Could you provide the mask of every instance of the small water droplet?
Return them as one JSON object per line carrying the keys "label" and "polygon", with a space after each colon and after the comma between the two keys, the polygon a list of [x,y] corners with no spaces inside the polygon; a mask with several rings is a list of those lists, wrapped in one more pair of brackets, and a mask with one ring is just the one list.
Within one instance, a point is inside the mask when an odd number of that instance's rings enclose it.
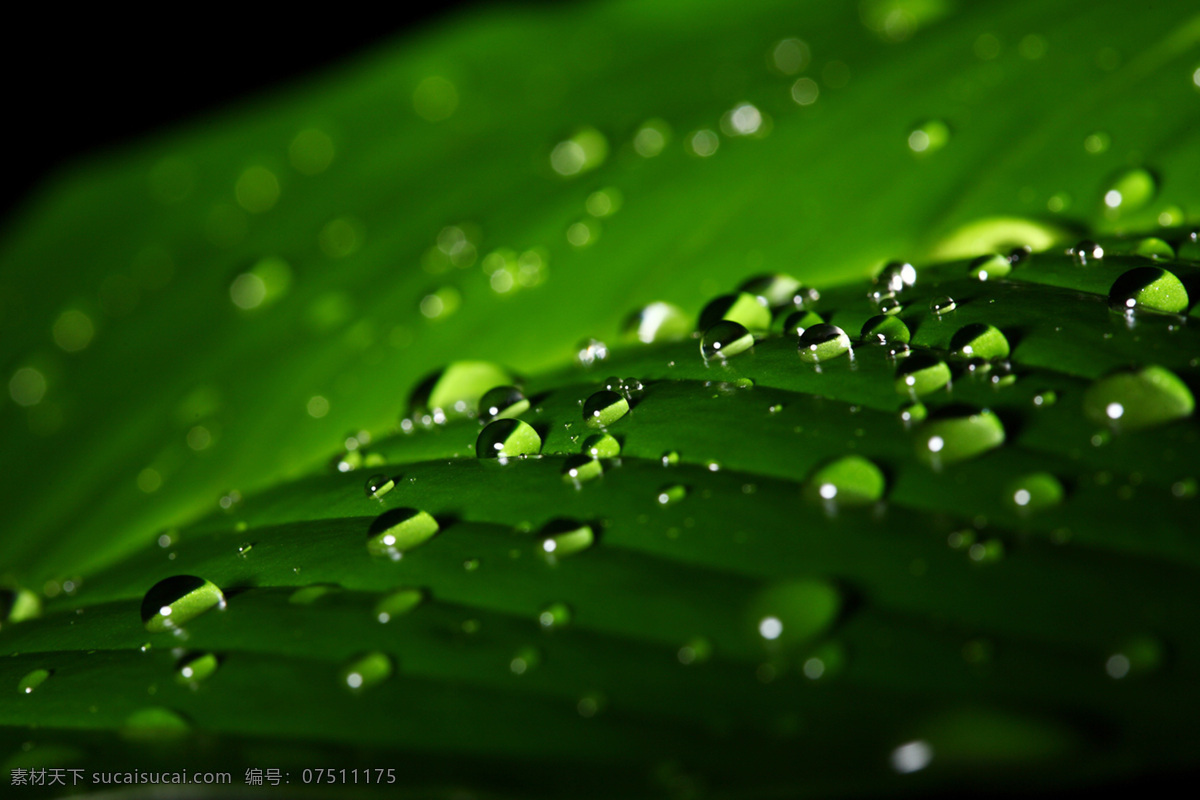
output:
{"label": "small water droplet", "polygon": [[824,323],[824,319],[814,312],[806,310],[793,312],[786,317],[783,324],[783,331],[784,335],[791,335],[800,336],[810,327]]}
{"label": "small water droplet", "polygon": [[189,653],[177,662],[175,669],[176,682],[185,685],[195,685],[207,679],[216,672],[220,662],[217,656],[210,652]]}
{"label": "small water droplet", "polygon": [[1085,266],[1092,261],[1100,261],[1104,256],[1104,249],[1096,242],[1089,240],[1082,240],[1068,251],[1078,265]]}
{"label": "small water droplet", "polygon": [[688,488],[683,485],[677,484],[664,487],[660,489],[657,495],[657,501],[659,505],[664,506],[673,505],[681,501],[687,496]]}
{"label": "small water droplet", "polygon": [[1111,218],[1118,217],[1142,209],[1153,200],[1158,190],[1158,182],[1154,175],[1144,168],[1133,168],[1118,175],[1104,192],[1102,196],[1105,214]]}
{"label": "small water droplet", "polygon": [[600,433],[589,436],[584,441],[582,447],[583,454],[597,459],[602,458],[617,458],[622,450],[619,442],[612,434]]}
{"label": "small water droplet", "polygon": [[41,668],[30,671],[24,675],[18,683],[18,692],[22,694],[31,694],[51,676],[52,670]]}
{"label": "small water droplet", "polygon": [[863,342],[876,343],[882,345],[897,342],[906,344],[910,342],[911,336],[908,326],[899,317],[883,314],[869,318],[860,331],[860,337]]}
{"label": "small water droplet", "polygon": [[584,401],[582,414],[585,424],[590,428],[603,428],[613,424],[626,415],[630,409],[628,400],[622,395],[610,390],[602,390],[592,394]]}
{"label": "small water droplet", "polygon": [[1094,422],[1104,424],[1118,430],[1134,431],[1153,427],[1190,416],[1195,406],[1194,398],[1188,386],[1171,371],[1159,366],[1148,366],[1139,369],[1119,371],[1098,379],[1084,393],[1083,406],[1085,414]]}
{"label": "small water droplet", "polygon": [[940,120],[928,120],[918,125],[909,133],[907,141],[910,149],[916,155],[928,155],[941,149],[948,143],[950,136],[950,128]]}
{"label": "small water droplet", "polygon": [[403,554],[428,540],[438,532],[439,525],[435,518],[425,511],[409,508],[396,508],[383,513],[374,520],[368,530],[367,549],[372,556],[388,558],[399,561]]}
{"label": "small water droplet", "polygon": [[906,428],[910,427],[915,423],[920,422],[926,419],[928,414],[927,408],[921,402],[912,402],[902,407],[900,411],[899,415]]}
{"label": "small water droplet", "polygon": [[700,347],[702,356],[706,362],[714,358],[724,360],[752,348],[754,344],[754,338],[744,326],[739,323],[727,320],[718,322],[707,329],[702,337]]}
{"label": "small water droplet", "polygon": [[750,606],[750,615],[755,633],[763,640],[785,649],[807,643],[826,631],[834,622],[842,606],[842,593],[829,582],[817,579],[801,579],[778,583],[768,587],[758,594]]}
{"label": "small water droplet", "polygon": [[1035,394],[1032,399],[1033,406],[1041,408],[1054,405],[1057,401],[1057,393],[1052,390],[1044,390]]}
{"label": "small water droplet", "polygon": [[476,442],[476,455],[480,458],[505,458],[539,454],[543,442],[533,427],[523,421],[514,419],[500,419],[489,423],[480,433]]}
{"label": "small water droplet", "polygon": [[427,594],[423,589],[408,587],[400,587],[392,590],[380,598],[375,605],[373,612],[376,618],[380,623],[385,624],[396,618],[409,613],[427,600]]}
{"label": "small water droplet", "polygon": [[578,489],[584,483],[600,478],[603,474],[603,466],[599,460],[588,455],[579,455],[568,458],[564,465],[562,473],[564,482],[575,485]]}
{"label": "small water droplet", "polygon": [[997,327],[982,323],[973,323],[959,329],[952,338],[950,344],[951,351],[956,355],[971,358],[991,360],[1008,358],[1010,351],[1010,347],[1006,337]]}
{"label": "small water droplet", "polygon": [[855,455],[850,455],[835,460],[824,465],[811,474],[806,483],[806,494],[811,500],[827,504],[831,507],[845,507],[871,505],[882,499],[885,488],[885,481],[882,471],[868,459]]}
{"label": "small water droplet", "polygon": [[957,306],[956,302],[950,296],[940,296],[930,301],[929,307],[931,312],[934,316],[941,317],[949,314],[955,310]]}
{"label": "small water droplet", "polygon": [[931,355],[919,353],[904,360],[897,369],[894,381],[895,391],[899,394],[916,398],[925,396],[946,387],[951,382],[951,371],[945,362]]}
{"label": "small water droplet", "polygon": [[238,556],[244,558],[248,556],[253,547],[253,543],[249,542],[243,542],[237,549]]}
{"label": "small water droplet", "polygon": [[159,581],[145,593],[141,606],[141,618],[146,629],[153,633],[175,630],[211,609],[225,607],[224,595],[216,585],[202,578],[188,575],[178,575]]}
{"label": "small water droplet", "polygon": [[919,459],[935,468],[976,457],[1003,444],[1005,437],[1005,430],[999,418],[990,411],[984,410],[979,412],[927,420],[918,431],[916,438],[916,450]]}
{"label": "small water droplet", "polygon": [[1189,302],[1188,294],[1183,284],[1175,274],[1161,268],[1146,266],[1128,270],[1115,280],[1109,292],[1109,303],[1112,308],[1124,313],[1145,310],[1167,313],[1181,313],[1186,310]]}
{"label": "small water droplet", "polygon": [[680,454],[674,450],[673,450],[662,453],[661,460],[663,466],[666,467],[677,466],[680,462]]}
{"label": "small water droplet", "polygon": [[1004,277],[1010,273],[1012,268],[1012,262],[1006,257],[999,254],[988,254],[977,258],[971,261],[968,272],[969,276],[981,281],[986,281]]}
{"label": "small water droplet", "polygon": [[1007,491],[1007,497],[1010,503],[1016,507],[1019,512],[1030,513],[1058,505],[1063,501],[1064,489],[1061,483],[1054,475],[1044,472],[1038,472],[1022,476],[1011,483]]}
{"label": "small water droplet", "polygon": [[357,692],[379,685],[390,677],[394,670],[393,662],[389,656],[379,651],[373,651],[354,657],[344,664],[340,672],[340,683],[352,691]]}
{"label": "small water droplet", "polygon": [[364,492],[366,497],[371,498],[380,498],[390,492],[395,486],[394,480],[385,474],[377,473],[368,478],[364,485]]}
{"label": "small water droplet", "polygon": [[538,621],[543,630],[550,631],[563,628],[571,623],[573,616],[573,612],[567,604],[560,602],[556,602],[547,605],[539,612]]}
{"label": "small water droplet", "polygon": [[595,541],[595,535],[591,525],[577,525],[573,523],[551,526],[555,528],[565,528],[544,534],[540,541],[539,550],[543,556],[552,562],[558,559],[576,554],[592,547]]}
{"label": "small water droplet", "polygon": [[481,419],[485,421],[514,418],[526,412],[530,407],[530,402],[518,388],[511,386],[503,386],[493,388],[484,394],[479,403],[478,412]]}
{"label": "small water droplet", "polygon": [[798,343],[798,350],[801,360],[810,363],[819,363],[831,360],[850,353],[851,347],[849,336],[839,327],[825,323],[821,323],[808,328],[800,335]]}

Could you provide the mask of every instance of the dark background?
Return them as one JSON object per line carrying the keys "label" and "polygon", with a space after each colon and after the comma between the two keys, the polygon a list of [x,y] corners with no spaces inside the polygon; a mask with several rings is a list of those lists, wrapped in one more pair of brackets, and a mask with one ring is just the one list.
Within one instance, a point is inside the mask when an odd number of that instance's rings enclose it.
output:
{"label": "dark background", "polygon": [[398,3],[383,11],[336,3],[304,9],[286,5],[271,13],[242,7],[221,8],[190,4],[162,7],[157,15],[92,9],[80,12],[44,0],[39,7],[22,6],[19,18],[6,17],[0,41],[0,128],[3,132],[4,176],[0,193],[0,222],[8,217],[46,176],[81,157],[176,124],[319,70],[366,48],[481,5],[483,0],[452,0],[409,7]]}

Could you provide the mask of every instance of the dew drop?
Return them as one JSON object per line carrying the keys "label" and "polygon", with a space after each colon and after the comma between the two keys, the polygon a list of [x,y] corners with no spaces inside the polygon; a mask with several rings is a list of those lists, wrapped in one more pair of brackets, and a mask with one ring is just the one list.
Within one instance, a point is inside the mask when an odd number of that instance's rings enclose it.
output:
{"label": "dew drop", "polygon": [[674,450],[673,450],[662,453],[661,460],[663,466],[666,467],[677,466],[680,462],[680,454]]}
{"label": "dew drop", "polygon": [[563,481],[578,487],[585,483],[603,476],[603,466],[599,460],[586,455],[578,455],[568,458],[564,465],[562,473]]}
{"label": "dew drop", "polygon": [[396,508],[383,513],[372,522],[368,530],[367,549],[372,556],[388,558],[399,561],[403,554],[428,540],[438,532],[440,526],[434,517],[425,511],[409,508]]}
{"label": "dew drop", "polygon": [[959,329],[951,339],[950,347],[953,354],[969,358],[979,358],[989,360],[1004,359],[1010,355],[1010,347],[1006,337],[998,328],[984,323],[973,323]]}
{"label": "dew drop", "polygon": [[981,281],[987,281],[1007,276],[1012,271],[1012,262],[1006,257],[999,254],[988,254],[977,258],[971,261],[968,272],[969,276]]}
{"label": "dew drop", "polygon": [[657,501],[659,505],[664,506],[674,505],[685,499],[688,493],[688,488],[680,484],[676,484],[661,488],[657,494]]}
{"label": "dew drop", "polygon": [[461,361],[452,363],[439,372],[422,380],[414,390],[409,402],[411,416],[418,417],[427,415],[444,420],[456,416],[467,416],[477,408],[484,394],[493,388],[512,384],[513,376],[506,370],[490,362],[476,361]]}
{"label": "dew drop", "polygon": [[630,409],[628,400],[622,395],[607,389],[593,393],[584,401],[582,413],[585,424],[590,428],[604,428],[615,423],[626,415]]}
{"label": "dew drop", "polygon": [[750,606],[750,615],[756,635],[778,647],[789,648],[807,643],[826,631],[836,619],[842,605],[841,592],[829,582],[817,579],[798,579],[771,585],[758,594]]}
{"label": "dew drop", "polygon": [[821,363],[850,353],[851,347],[849,336],[839,327],[825,323],[821,323],[805,329],[804,333],[800,335],[798,343],[798,350],[801,360],[810,363]]}
{"label": "dew drop", "polygon": [[1030,513],[1061,504],[1065,493],[1062,484],[1054,475],[1044,472],[1038,472],[1022,476],[1011,483],[1006,491],[1007,501],[1022,513]]}
{"label": "dew drop", "polygon": [[766,304],[753,294],[744,291],[736,294],[721,296],[710,302],[702,311],[699,318],[699,326],[701,330],[708,330],[721,321],[731,321],[739,324],[751,332],[764,333],[769,330],[771,322],[771,313]]}
{"label": "dew drop", "polygon": [[1032,399],[1033,405],[1039,408],[1053,406],[1057,401],[1057,393],[1052,390],[1044,390],[1035,394]]}
{"label": "dew drop", "polygon": [[476,455],[480,458],[505,458],[531,455],[535,455],[540,452],[542,444],[541,438],[532,426],[520,420],[512,419],[500,419],[489,423],[480,433],[476,442]]}
{"label": "dew drop", "polygon": [[1178,277],[1171,272],[1158,267],[1145,266],[1128,270],[1115,280],[1109,292],[1109,303],[1113,309],[1124,313],[1145,310],[1167,313],[1180,313],[1186,310],[1189,302],[1187,291]]}
{"label": "dew drop", "polygon": [[593,546],[595,539],[595,534],[591,526],[585,524],[572,527],[555,525],[555,528],[566,527],[566,530],[558,530],[544,535],[540,542],[539,549],[543,556],[552,562],[558,559],[570,556],[586,550]]}
{"label": "dew drop", "polygon": [[297,605],[309,605],[323,597],[337,592],[341,589],[335,585],[329,584],[315,584],[296,589],[289,597],[289,603]]}
{"label": "dew drop", "polygon": [[908,327],[899,317],[885,314],[881,314],[868,319],[860,331],[860,337],[863,342],[877,343],[882,345],[897,342],[907,344],[911,341],[911,334]]}
{"label": "dew drop", "polygon": [[253,549],[253,543],[249,542],[243,542],[237,549],[237,555],[242,558],[246,558]]}
{"label": "dew drop", "polygon": [[210,652],[188,654],[178,661],[175,668],[175,678],[177,683],[188,685],[195,685],[211,677],[219,667],[219,660],[217,656]]}
{"label": "dew drop", "polygon": [[537,667],[541,662],[542,658],[540,650],[534,647],[528,646],[519,649],[510,661],[509,666],[510,671],[515,675],[523,675],[529,670]]}
{"label": "dew drop", "polygon": [[850,455],[832,461],[819,468],[807,478],[805,492],[810,500],[826,503],[838,507],[871,505],[882,499],[885,488],[885,480],[882,472],[871,460],[855,455]]}
{"label": "dew drop", "polygon": [[119,734],[124,739],[141,743],[161,742],[165,740],[177,740],[187,735],[191,728],[190,723],[180,714],[167,708],[157,707],[150,707],[136,710],[125,719]]}
{"label": "dew drop", "polygon": [[687,338],[693,328],[691,318],[679,307],[665,302],[654,302],[643,307],[632,314],[625,322],[623,328],[623,339],[634,340],[647,344],[659,342],[679,341]]}
{"label": "dew drop", "polygon": [[339,676],[340,683],[354,692],[362,691],[378,685],[387,680],[393,674],[394,668],[391,658],[387,655],[378,651],[373,651],[352,658],[341,668]]}
{"label": "dew drop", "polygon": [[926,406],[919,402],[914,402],[907,404],[901,408],[899,415],[901,420],[906,428],[915,423],[924,421],[928,417],[928,412]]}
{"label": "dew drop", "polygon": [[757,298],[761,305],[771,308],[779,308],[792,305],[797,295],[801,294],[803,288],[800,281],[789,275],[776,273],[757,276],[749,279],[739,287],[739,292],[751,295]]}
{"label": "dew drop", "polygon": [[1089,240],[1083,240],[1070,249],[1069,253],[1078,265],[1085,266],[1089,263],[1095,261],[1100,261],[1104,256],[1104,249],[1096,242]]}
{"label": "dew drop", "polygon": [[52,670],[41,668],[30,671],[24,675],[18,683],[18,692],[22,694],[31,694],[51,676]]}
{"label": "dew drop", "polygon": [[930,301],[929,307],[932,314],[939,317],[949,314],[956,309],[956,302],[950,296],[941,296]]}
{"label": "dew drop", "polygon": [[37,594],[27,589],[19,588],[0,588],[0,630],[7,625],[38,617],[41,613],[41,601]]}
{"label": "dew drop", "polygon": [[380,623],[385,624],[396,618],[409,613],[423,603],[427,597],[427,593],[423,589],[408,587],[400,587],[392,590],[379,599],[373,609],[375,617]]}
{"label": "dew drop", "polygon": [[899,394],[915,398],[922,397],[946,387],[951,382],[951,371],[945,362],[932,356],[924,354],[916,354],[903,361],[897,370],[894,381],[895,391]]}
{"label": "dew drop", "polygon": [[976,457],[1003,444],[1005,437],[1005,430],[999,418],[992,411],[984,410],[976,413],[927,420],[918,431],[916,438],[916,451],[919,459],[936,468]]}
{"label": "dew drop", "polygon": [[1155,237],[1145,237],[1138,241],[1133,251],[1135,255],[1154,260],[1173,260],[1176,255],[1174,249],[1163,239]]}
{"label": "dew drop", "polygon": [[824,319],[813,311],[803,310],[793,312],[786,317],[783,324],[783,331],[784,335],[793,335],[798,336],[803,335],[804,331],[813,326],[824,323]]}
{"label": "dew drop", "polygon": [[377,473],[368,478],[364,485],[364,492],[366,497],[378,499],[390,492],[395,486],[394,480],[386,475],[381,473]]}
{"label": "dew drop", "polygon": [[1135,431],[1153,427],[1190,416],[1195,406],[1194,398],[1188,386],[1172,372],[1160,366],[1147,366],[1142,368],[1115,372],[1099,379],[1089,386],[1083,397],[1084,412],[1091,421],[1126,431]]}
{"label": "dew drop", "polygon": [[619,441],[611,435],[606,433],[590,435],[583,443],[582,450],[583,454],[595,459],[606,458],[615,458],[620,455],[621,449]]}
{"label": "dew drop", "polygon": [[882,287],[887,291],[899,293],[915,285],[917,278],[917,272],[913,265],[907,262],[893,261],[885,265],[878,275],[874,277],[874,282]]}
{"label": "dew drop", "polygon": [[909,133],[907,141],[910,149],[916,155],[928,155],[941,149],[948,143],[950,136],[950,130],[946,123],[939,120],[929,120],[918,125]]}
{"label": "dew drop", "polygon": [[1113,217],[1124,215],[1142,209],[1152,201],[1158,190],[1157,181],[1153,174],[1143,168],[1135,168],[1119,174],[1104,192],[1102,199],[1106,215]]}
{"label": "dew drop", "polygon": [[751,349],[755,340],[746,327],[737,322],[725,320],[714,324],[706,330],[701,340],[700,349],[705,362],[715,358],[723,360]]}
{"label": "dew drop", "polygon": [[518,388],[511,386],[500,386],[492,389],[485,393],[479,402],[478,411],[480,418],[486,421],[497,419],[505,419],[518,417],[530,408],[530,402]]}
{"label": "dew drop", "polygon": [[576,349],[576,360],[581,366],[590,367],[596,363],[607,359],[608,355],[608,346],[603,342],[593,338],[589,338],[580,343]]}
{"label": "dew drop", "polygon": [[216,585],[200,577],[185,575],[178,575],[159,581],[145,593],[141,606],[141,618],[146,629],[153,633],[175,630],[211,609],[225,607],[225,597]]}

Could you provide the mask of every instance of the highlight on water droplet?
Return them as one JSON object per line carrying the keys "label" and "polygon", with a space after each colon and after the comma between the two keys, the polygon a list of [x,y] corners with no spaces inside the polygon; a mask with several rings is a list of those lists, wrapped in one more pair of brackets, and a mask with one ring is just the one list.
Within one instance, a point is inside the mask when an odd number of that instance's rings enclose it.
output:
{"label": "highlight on water droplet", "polygon": [[886,291],[900,293],[916,284],[917,277],[917,271],[911,263],[899,261],[892,261],[887,263],[873,279],[874,283],[880,286]]}
{"label": "highlight on water droplet", "polygon": [[798,339],[798,352],[801,360],[810,363],[822,363],[849,354],[852,348],[849,336],[839,327],[824,322],[805,329]]}
{"label": "highlight on water droplet", "polygon": [[901,774],[908,774],[925,769],[931,762],[933,758],[933,750],[930,744],[923,740],[916,740],[901,745],[895,748],[889,758],[889,763],[894,771]]}
{"label": "highlight on water droplet", "polygon": [[1142,266],[1126,271],[1115,280],[1109,291],[1109,302],[1112,309],[1125,313],[1137,312],[1144,310],[1165,313],[1181,313],[1187,310],[1189,302],[1188,294],[1181,280],[1173,273],[1159,267]]}
{"label": "highlight on water droplet", "polygon": [[590,338],[580,343],[576,349],[576,360],[581,366],[590,367],[599,362],[606,360],[608,356],[608,346],[603,342],[594,338]]}
{"label": "highlight on water droplet", "polygon": [[585,424],[590,428],[604,428],[615,423],[627,414],[630,409],[629,403],[625,396],[609,390],[601,390],[590,395],[584,402],[582,413]]}
{"label": "highlight on water droplet", "polygon": [[918,430],[915,441],[917,458],[935,468],[974,458],[1002,445],[1005,440],[1004,426],[998,417],[988,409],[972,413],[956,413],[926,420]]}
{"label": "highlight on water droplet", "polygon": [[931,300],[929,306],[930,312],[936,317],[941,317],[949,314],[955,310],[957,305],[953,298],[946,296],[940,296]]}
{"label": "highlight on water droplet", "polygon": [[805,494],[812,501],[820,502],[834,508],[873,505],[883,498],[886,482],[882,471],[872,461],[857,455],[849,455],[827,463],[815,470],[807,479],[805,485]]}
{"label": "highlight on water droplet", "polygon": [[1090,240],[1083,240],[1078,243],[1069,249],[1068,253],[1072,256],[1078,265],[1085,266],[1093,262],[1103,259],[1105,252],[1102,246],[1095,242]]}
{"label": "highlight on water droplet", "polygon": [[51,676],[52,670],[41,668],[30,671],[24,675],[18,683],[18,692],[22,694],[31,694]]}
{"label": "highlight on water droplet", "polygon": [[488,424],[480,433],[476,441],[476,457],[481,458],[506,458],[536,455],[540,452],[542,444],[541,438],[533,427],[523,421],[515,419],[499,419]]}
{"label": "highlight on water droplet", "polygon": [[584,442],[582,446],[583,454],[595,459],[606,458],[615,458],[620,455],[621,449],[619,441],[610,434],[604,433],[590,435]]}
{"label": "highlight on water droplet", "polygon": [[404,553],[418,546],[434,536],[438,531],[440,526],[434,517],[425,511],[409,508],[397,508],[385,512],[373,520],[368,530],[367,549],[372,556],[389,558],[395,561],[400,560]]}
{"label": "highlight on water droplet", "polygon": [[223,609],[225,605],[224,595],[216,585],[202,578],[188,575],[178,575],[159,581],[145,593],[141,606],[141,618],[146,629],[153,633],[175,630],[213,608]]}
{"label": "highlight on water droplet", "polygon": [[1122,431],[1136,431],[1154,427],[1189,416],[1194,412],[1195,402],[1191,390],[1179,377],[1164,367],[1153,365],[1140,368],[1114,372],[1093,382],[1084,393],[1083,409],[1087,417],[1094,422]]}
{"label": "highlight on water droplet", "polygon": [[1063,485],[1054,475],[1046,472],[1036,472],[1019,477],[1008,485],[1006,496],[1009,503],[1022,513],[1031,513],[1058,505],[1062,502],[1065,492]]}
{"label": "highlight on water droplet", "polygon": [[359,692],[377,686],[390,678],[394,670],[392,659],[387,654],[377,651],[373,651],[352,658],[343,665],[339,674],[339,682],[353,692]]}
{"label": "highlight on water droplet", "polygon": [[603,474],[603,466],[600,461],[587,455],[577,455],[568,458],[564,464],[562,474],[564,482],[574,485],[578,488],[584,483],[600,478]]}
{"label": "highlight on water droplet", "polygon": [[657,494],[657,503],[661,506],[666,506],[673,505],[684,500],[688,493],[688,488],[680,484],[676,484],[662,487]]}
{"label": "highlight on water droplet", "polygon": [[748,294],[758,299],[759,303],[769,308],[779,308],[795,305],[797,296],[803,296],[803,286],[795,277],[780,273],[774,273],[751,277],[739,287],[737,296]]}
{"label": "highlight on water droplet", "polygon": [[538,622],[542,629],[548,632],[565,627],[572,621],[573,615],[572,609],[567,604],[560,602],[553,602],[542,608],[538,615]]}

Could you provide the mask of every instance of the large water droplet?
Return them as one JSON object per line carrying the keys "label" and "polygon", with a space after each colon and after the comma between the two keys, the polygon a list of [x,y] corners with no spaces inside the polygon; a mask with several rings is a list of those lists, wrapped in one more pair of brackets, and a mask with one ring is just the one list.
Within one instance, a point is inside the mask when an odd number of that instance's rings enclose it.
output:
{"label": "large water droplet", "polygon": [[996,327],[982,323],[973,323],[958,330],[951,339],[950,346],[953,353],[969,358],[979,358],[990,360],[1007,358],[1010,354],[1010,346],[1004,334]]}
{"label": "large water droplet", "polygon": [[219,659],[215,654],[208,652],[187,654],[176,663],[175,674],[177,683],[188,685],[194,685],[205,680],[215,673],[219,665]]}
{"label": "large water droplet", "polygon": [[493,388],[484,394],[479,403],[479,417],[486,421],[501,419],[515,418],[529,409],[531,403],[518,388],[511,386],[503,386]]}
{"label": "large water droplet", "polygon": [[1115,280],[1109,292],[1109,302],[1114,309],[1124,312],[1147,310],[1168,313],[1180,313],[1186,310],[1189,302],[1187,291],[1178,277],[1163,268],[1145,266],[1128,270]]}
{"label": "large water droplet", "polygon": [[611,425],[626,415],[629,411],[629,402],[624,396],[616,392],[608,390],[602,390],[592,394],[585,400],[582,413],[585,424],[590,428],[603,428]]}
{"label": "large water droplet", "polygon": [[1106,214],[1111,217],[1121,216],[1141,209],[1151,202],[1157,193],[1157,181],[1153,174],[1143,168],[1135,168],[1127,171],[1118,176],[1104,193],[1102,198]]}
{"label": "large water droplet", "polygon": [[619,441],[612,435],[605,433],[591,435],[583,441],[582,453],[592,458],[615,458],[620,455],[621,449]]}
{"label": "large water droplet", "polygon": [[393,662],[389,656],[379,651],[373,651],[354,657],[344,664],[340,672],[340,682],[351,690],[357,692],[376,686],[388,679],[394,671]]}
{"label": "large water droplet", "polygon": [[214,608],[225,608],[225,597],[216,585],[200,577],[185,575],[178,575],[159,581],[145,594],[141,607],[141,617],[146,630],[156,633],[177,629],[189,621]]}
{"label": "large water droplet", "polygon": [[882,314],[869,318],[860,331],[860,337],[863,342],[882,344],[897,342],[907,344],[911,339],[911,334],[908,327],[899,317],[885,314]]}
{"label": "large water droplet", "polygon": [[367,549],[372,556],[385,556],[398,561],[404,553],[428,540],[438,532],[439,525],[435,518],[425,511],[408,508],[396,508],[383,513],[373,521],[368,530]]}
{"label": "large water droplet", "polygon": [[392,590],[379,599],[374,608],[375,617],[381,623],[387,623],[396,618],[410,612],[424,602],[426,598],[426,593],[423,589],[408,587],[403,587]]}
{"label": "large water droplet", "polygon": [[751,604],[750,611],[753,629],[760,638],[783,648],[788,648],[807,643],[826,631],[834,622],[841,608],[842,602],[841,592],[831,583],[818,579],[799,579],[775,584],[764,589]]}
{"label": "large water droplet", "polygon": [[885,487],[885,481],[882,471],[870,460],[855,454],[837,459],[817,469],[806,481],[806,493],[811,499],[828,503],[841,507],[869,505],[882,499]]}
{"label": "large water droplet", "polygon": [[1195,404],[1191,390],[1174,373],[1160,366],[1148,366],[1138,369],[1115,372],[1095,381],[1085,392],[1083,400],[1084,413],[1094,422],[1106,424],[1115,429],[1133,431],[1145,429],[1190,416],[1193,412]]}
{"label": "large water droplet", "polygon": [[392,490],[395,486],[394,480],[385,474],[377,473],[368,478],[364,485],[364,493],[369,498],[380,498]]}
{"label": "large water droplet", "polygon": [[542,444],[540,437],[533,427],[523,421],[514,419],[501,419],[489,423],[480,433],[476,442],[476,455],[480,458],[505,458],[529,455],[535,455],[540,452]]}
{"label": "large water droplet", "polygon": [[723,320],[739,323],[750,332],[764,333],[769,330],[771,322],[771,313],[767,306],[754,295],[746,292],[741,292],[737,294],[721,296],[710,302],[702,311],[699,320],[700,330],[707,330]]}
{"label": "large water droplet", "polygon": [[51,676],[52,671],[44,668],[40,668],[31,671],[24,675],[18,683],[18,692],[22,694],[30,694],[47,680]]}
{"label": "large water droplet", "polygon": [[512,375],[502,368],[489,362],[475,361],[460,361],[451,364],[441,371],[425,379],[414,389],[409,403],[411,413],[416,416],[427,414],[444,419],[453,416],[467,416],[477,408],[483,395],[494,387],[509,385],[514,381]]}
{"label": "large water droplet", "polygon": [[1007,257],[997,254],[988,254],[974,259],[970,264],[968,273],[971,277],[984,281],[1005,277],[1011,272],[1012,264]]}
{"label": "large water droplet", "polygon": [[[554,525],[556,529],[543,537],[540,544],[540,551],[551,561],[576,554],[589,548],[595,543],[595,535],[591,526],[585,524],[576,526]],[[557,528],[567,528],[562,530]]]}
{"label": "large water droplet", "polygon": [[897,370],[894,382],[895,391],[899,394],[915,398],[924,396],[941,389],[949,384],[951,379],[951,371],[946,363],[928,354],[918,353],[904,360]]}
{"label": "large water droplet", "polygon": [[936,468],[946,464],[950,464],[976,457],[1003,444],[1005,437],[1005,430],[999,418],[990,411],[985,410],[975,413],[927,420],[919,429],[916,439],[917,458]]}
{"label": "large water droplet", "polygon": [[687,338],[693,328],[691,318],[680,308],[670,303],[662,302],[651,303],[635,312],[627,319],[623,327],[624,339],[634,339],[646,343],[677,341]]}
{"label": "large water droplet", "polygon": [[818,363],[828,361],[847,354],[851,351],[851,343],[848,335],[840,328],[831,324],[821,323],[807,328],[799,338],[798,345],[798,352],[802,360],[811,363]]}
{"label": "large water droplet", "polygon": [[1043,471],[1022,476],[1009,484],[1006,495],[1009,502],[1021,512],[1026,513],[1037,511],[1057,505],[1061,502],[1064,496],[1064,489],[1061,483],[1054,475]]}

